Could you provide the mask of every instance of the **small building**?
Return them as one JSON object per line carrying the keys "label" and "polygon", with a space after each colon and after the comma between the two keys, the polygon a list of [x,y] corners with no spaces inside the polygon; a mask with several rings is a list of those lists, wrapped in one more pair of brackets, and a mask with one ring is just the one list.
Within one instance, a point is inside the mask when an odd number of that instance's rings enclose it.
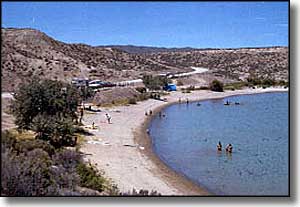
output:
{"label": "small building", "polygon": [[175,84],[167,84],[164,88],[164,90],[169,91],[176,91],[177,89]]}

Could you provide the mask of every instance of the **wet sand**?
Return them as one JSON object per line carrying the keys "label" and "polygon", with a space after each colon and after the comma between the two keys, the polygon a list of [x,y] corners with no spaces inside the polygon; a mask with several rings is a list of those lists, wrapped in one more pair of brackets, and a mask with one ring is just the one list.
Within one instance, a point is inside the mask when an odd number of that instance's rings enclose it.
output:
{"label": "wet sand", "polygon": [[[189,101],[223,98],[236,95],[262,93],[267,92],[286,91],[289,89],[277,88],[271,88],[263,89],[248,89],[232,91],[228,91],[221,93],[201,90],[190,93],[173,92],[167,96],[167,102],[150,99],[135,105],[114,107],[109,109],[101,108],[102,112],[96,113],[85,113],[83,122],[85,126],[93,135],[86,137],[86,141],[80,149],[86,154],[86,159],[92,162],[101,170],[105,171],[105,176],[109,178],[118,186],[121,191],[126,192],[134,188],[137,190],[144,189],[157,191],[163,195],[211,195],[205,189],[198,186],[193,183],[186,178],[174,172],[163,163],[159,159],[153,152],[151,146],[151,140],[146,131],[151,118],[163,108],[171,104],[177,103],[179,98],[184,102],[187,97]],[[112,118],[112,124],[108,124],[104,113],[109,113]],[[145,111],[153,110],[152,116],[145,116]],[[90,128],[93,121],[98,128],[94,130]]]}

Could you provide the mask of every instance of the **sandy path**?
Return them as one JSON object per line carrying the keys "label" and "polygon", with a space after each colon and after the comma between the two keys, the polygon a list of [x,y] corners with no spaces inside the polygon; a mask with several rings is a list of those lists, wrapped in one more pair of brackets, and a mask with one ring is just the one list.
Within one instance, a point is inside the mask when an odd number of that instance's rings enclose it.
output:
{"label": "sandy path", "polygon": [[[164,195],[204,195],[208,193],[204,190],[196,187],[185,179],[165,169],[162,170],[162,165],[155,161],[150,145],[136,146],[135,137],[137,129],[145,128],[145,123],[146,117],[144,113],[149,110],[153,110],[178,101],[179,96],[184,101],[187,97],[190,101],[195,100],[200,100],[214,98],[220,98],[233,95],[280,91],[287,91],[287,89],[273,88],[265,89],[251,89],[231,91],[220,93],[208,91],[196,91],[186,94],[179,92],[172,92],[167,98],[168,102],[164,102],[151,99],[134,105],[115,107],[112,109],[97,113],[91,114],[86,113],[83,121],[86,126],[95,122],[96,126],[100,126],[100,130],[90,130],[95,136],[87,136],[87,142],[83,145],[81,149],[86,154],[86,159],[97,165],[99,169],[104,170],[107,177],[112,179],[117,184],[121,191],[125,192],[134,189],[140,189],[155,190]],[[112,124],[107,124],[105,114],[107,112],[112,116]]]}

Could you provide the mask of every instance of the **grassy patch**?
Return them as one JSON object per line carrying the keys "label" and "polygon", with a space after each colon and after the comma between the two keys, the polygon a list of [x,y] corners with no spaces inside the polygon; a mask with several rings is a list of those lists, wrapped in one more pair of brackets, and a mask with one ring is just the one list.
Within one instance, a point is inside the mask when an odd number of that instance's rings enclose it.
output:
{"label": "grassy patch", "polygon": [[30,130],[25,130],[19,131],[16,129],[11,129],[10,132],[12,135],[16,137],[16,139],[21,140],[30,140],[35,139],[35,132]]}
{"label": "grassy patch", "polygon": [[224,88],[224,90],[239,90],[245,88],[243,87],[248,87],[252,85],[246,82],[233,82],[235,83],[230,83],[225,85]]}

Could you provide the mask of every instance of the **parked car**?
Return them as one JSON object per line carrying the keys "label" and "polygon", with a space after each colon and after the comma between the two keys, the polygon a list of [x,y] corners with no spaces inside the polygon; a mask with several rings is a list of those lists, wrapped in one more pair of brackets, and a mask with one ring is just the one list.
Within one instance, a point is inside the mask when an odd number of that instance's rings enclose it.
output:
{"label": "parked car", "polygon": [[176,85],[174,84],[166,84],[163,88],[164,90],[169,91],[176,91],[177,89]]}
{"label": "parked car", "polygon": [[114,87],[117,85],[115,83],[107,82],[103,82],[102,87]]}
{"label": "parked car", "polygon": [[89,87],[94,88],[99,88],[103,87],[103,83],[105,83],[100,80],[94,80],[89,82]]}
{"label": "parked car", "polygon": [[73,78],[71,82],[71,83],[77,87],[86,86],[90,85],[89,84],[89,79],[77,78]]}

